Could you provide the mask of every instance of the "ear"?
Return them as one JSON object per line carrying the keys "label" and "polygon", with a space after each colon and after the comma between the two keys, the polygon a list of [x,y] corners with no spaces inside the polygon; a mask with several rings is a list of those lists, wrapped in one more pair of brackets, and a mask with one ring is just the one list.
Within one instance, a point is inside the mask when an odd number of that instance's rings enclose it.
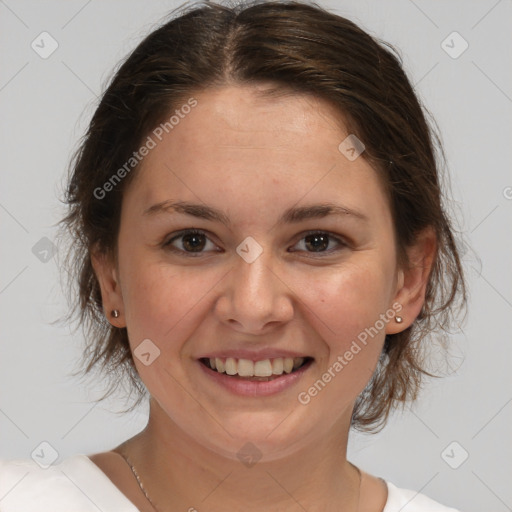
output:
{"label": "ear", "polygon": [[408,263],[406,267],[398,270],[397,277],[396,291],[393,302],[401,304],[402,308],[397,314],[404,320],[400,323],[393,321],[388,323],[386,327],[386,334],[394,334],[402,331],[409,327],[419,315],[425,300],[425,295],[428,281],[436,255],[437,243],[437,238],[433,227],[427,227],[417,235],[414,244],[406,249]]}
{"label": "ear", "polygon": [[[104,312],[106,317],[110,323],[116,327],[122,328],[126,326],[124,311],[125,311],[122,297],[120,284],[118,276],[118,271],[112,257],[96,249],[90,252],[92,265],[100,286],[101,293]],[[118,318],[114,318],[111,313],[114,309],[120,312]]]}

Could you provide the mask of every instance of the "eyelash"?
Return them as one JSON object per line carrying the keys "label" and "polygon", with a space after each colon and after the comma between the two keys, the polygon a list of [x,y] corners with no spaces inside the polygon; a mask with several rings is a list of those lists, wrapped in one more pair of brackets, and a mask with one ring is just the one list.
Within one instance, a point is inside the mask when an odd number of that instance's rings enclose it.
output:
{"label": "eyelash", "polygon": [[[190,252],[179,249],[171,245],[173,242],[187,235],[201,235],[206,237],[209,241],[213,243],[208,237],[206,232],[198,229],[186,229],[177,233],[170,239],[163,244],[163,247],[186,257],[199,257],[206,253],[204,252]],[[313,235],[327,235],[329,239],[337,242],[340,247],[339,248],[316,252],[312,251],[304,251],[310,254],[315,255],[315,257],[324,257],[321,255],[329,255],[334,252],[338,252],[349,245],[342,239],[326,231],[316,230],[312,230],[304,233],[303,234],[299,241],[301,241],[307,237]],[[291,251],[294,252],[301,252],[299,251]]]}
{"label": "eyelash", "polygon": [[207,236],[206,232],[196,229],[186,229],[188,230],[183,230],[174,235],[173,237],[163,244],[163,247],[181,255],[188,257],[198,257],[204,254],[204,252],[199,252],[195,253],[193,252],[189,252],[176,248],[171,245],[174,241],[183,237],[187,235],[204,235],[207,239],[211,241]]}

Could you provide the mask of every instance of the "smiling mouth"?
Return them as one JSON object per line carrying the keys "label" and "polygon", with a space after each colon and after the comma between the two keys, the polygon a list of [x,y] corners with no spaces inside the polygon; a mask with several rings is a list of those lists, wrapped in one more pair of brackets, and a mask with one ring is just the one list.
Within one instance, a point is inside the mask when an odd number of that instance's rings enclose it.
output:
{"label": "smiling mouth", "polygon": [[258,381],[269,381],[278,378],[284,374],[288,374],[293,373],[307,365],[314,359],[310,357],[297,357],[295,358],[285,357],[254,361],[245,359],[227,358],[204,358],[198,359],[202,364],[211,370],[224,375],[240,379]]}

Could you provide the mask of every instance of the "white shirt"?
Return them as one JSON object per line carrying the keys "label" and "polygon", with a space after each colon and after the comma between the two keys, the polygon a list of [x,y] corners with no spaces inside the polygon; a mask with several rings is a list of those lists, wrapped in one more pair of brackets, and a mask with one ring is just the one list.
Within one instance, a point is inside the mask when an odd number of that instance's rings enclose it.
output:
{"label": "white shirt", "polygon": [[[0,512],[99,512],[140,512],[133,504],[111,481],[104,472],[84,454],[77,454],[44,469],[31,459],[0,460]],[[391,483],[386,481],[388,489],[388,498],[383,512],[459,512],[455,509],[446,507],[415,491],[400,489]]]}

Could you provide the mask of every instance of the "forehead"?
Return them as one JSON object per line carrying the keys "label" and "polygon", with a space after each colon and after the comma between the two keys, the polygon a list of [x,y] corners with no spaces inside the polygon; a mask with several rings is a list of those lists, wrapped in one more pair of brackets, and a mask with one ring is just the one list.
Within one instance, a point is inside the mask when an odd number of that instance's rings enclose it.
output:
{"label": "forehead", "polygon": [[328,102],[310,95],[280,94],[276,96],[263,96],[264,86],[233,86],[209,90],[193,95],[196,105],[190,109],[183,109],[180,116],[175,116],[174,124],[160,135],[161,141],[151,133],[156,145],[144,159],[128,195],[137,195],[142,206],[172,198],[169,194],[193,200],[220,200],[219,207],[233,197],[240,201],[253,201],[256,197],[261,206],[267,198],[267,207],[275,207],[275,203],[296,202],[307,195],[312,199],[316,195],[329,194],[330,201],[342,196],[347,203],[356,202],[366,195],[379,194],[379,182],[374,171],[364,158],[350,160],[339,148],[340,144],[349,134],[339,113]]}

